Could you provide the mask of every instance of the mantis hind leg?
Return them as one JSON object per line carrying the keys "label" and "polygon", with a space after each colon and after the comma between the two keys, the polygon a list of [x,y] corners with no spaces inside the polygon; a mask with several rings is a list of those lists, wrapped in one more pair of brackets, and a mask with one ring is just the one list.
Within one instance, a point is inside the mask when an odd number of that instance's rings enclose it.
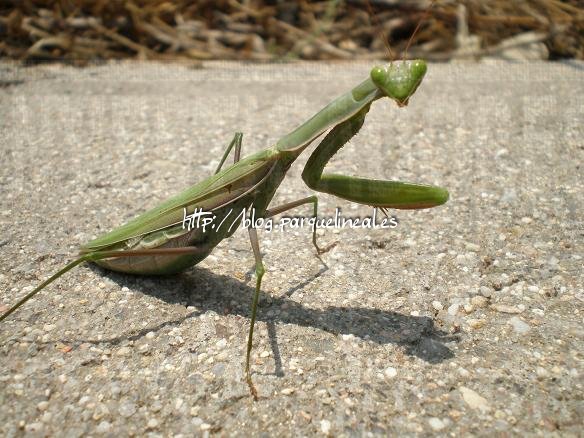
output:
{"label": "mantis hind leg", "polygon": [[96,251],[84,254],[69,263],[64,267],[27,294],[0,316],[0,322],[7,317],[51,283],[75,267],[86,262],[94,262],[102,259],[124,257],[136,257],[158,255],[176,255],[199,254],[204,254],[209,248],[192,247],[170,248],[158,248],[138,250],[118,251]]}
{"label": "mantis hind leg", "polygon": [[256,317],[259,298],[259,294],[261,289],[261,283],[265,270],[262,260],[256,228],[248,228],[250,240],[254,255],[255,260],[256,284],[252,305],[251,312],[250,325],[248,337],[246,356],[246,364],[245,369],[246,377],[246,381],[249,387],[254,400],[258,401],[258,394],[251,378],[250,365],[250,361],[253,338],[253,334]]}
{"label": "mantis hind leg", "polygon": [[232,140],[225,151],[219,164],[217,168],[213,174],[217,174],[221,169],[232,149],[235,147],[234,156],[234,161],[235,163],[239,161],[241,153],[242,141],[243,134],[240,132],[236,132]]}
{"label": "mantis hind leg", "polygon": [[[248,228],[249,236],[255,259],[256,285],[251,310],[250,326],[249,330],[246,354],[246,363],[245,367],[246,381],[249,387],[254,400],[258,399],[257,391],[251,377],[250,363],[253,340],[253,334],[257,313],[261,283],[265,270],[260,252],[258,236],[256,228]],[[276,207],[265,212],[265,218],[269,218],[299,206],[307,204],[313,204],[313,216],[316,220],[318,212],[318,198],[315,196],[311,196]],[[329,250],[336,245],[336,242],[324,248],[320,248],[317,243],[316,236],[316,226],[313,227],[313,243],[319,255]]]}
{"label": "mantis hind leg", "polygon": [[[251,377],[250,363],[253,338],[253,333],[257,314],[257,310],[261,288],[261,284],[265,269],[262,260],[256,228],[248,228],[250,240],[255,260],[256,285],[251,308],[250,324],[247,345],[245,370],[246,376],[246,381],[249,387],[252,396],[257,402],[258,398],[258,394]],[[219,172],[231,150],[235,145],[234,158],[234,164],[240,160],[242,139],[242,133],[237,132],[224,154],[220,163],[215,173]]]}
{"label": "mantis hind leg", "polygon": [[318,197],[314,195],[309,197],[281,205],[272,209],[267,210],[265,214],[265,218],[269,218],[279,214],[290,210],[299,206],[307,204],[313,204],[313,218],[315,222],[313,225],[313,234],[312,238],[313,244],[317,251],[317,254],[322,254],[328,251],[334,247],[338,243],[335,242],[323,248],[319,247],[317,243],[317,239],[316,232],[317,228],[316,225],[316,221],[318,217]]}

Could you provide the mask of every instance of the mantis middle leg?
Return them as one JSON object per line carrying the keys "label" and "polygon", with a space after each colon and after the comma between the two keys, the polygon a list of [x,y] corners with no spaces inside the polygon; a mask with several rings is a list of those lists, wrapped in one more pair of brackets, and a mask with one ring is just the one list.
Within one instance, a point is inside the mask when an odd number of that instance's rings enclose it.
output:
{"label": "mantis middle leg", "polygon": [[[309,204],[313,204],[313,217],[315,221],[318,219],[318,197],[314,195],[302,199],[281,205],[272,209],[267,210],[265,215],[266,219],[271,217],[302,205]],[[317,251],[318,255],[325,253],[334,247],[338,243],[335,242],[323,248],[322,248],[317,244],[316,229],[317,231],[316,222],[313,227],[312,240],[313,244]]]}
{"label": "mantis middle leg", "polygon": [[243,135],[241,132],[236,132],[232,140],[225,151],[219,164],[217,168],[214,173],[215,174],[219,173],[229,154],[235,146],[234,159],[234,163],[238,162],[240,159],[242,143],[242,139]]}

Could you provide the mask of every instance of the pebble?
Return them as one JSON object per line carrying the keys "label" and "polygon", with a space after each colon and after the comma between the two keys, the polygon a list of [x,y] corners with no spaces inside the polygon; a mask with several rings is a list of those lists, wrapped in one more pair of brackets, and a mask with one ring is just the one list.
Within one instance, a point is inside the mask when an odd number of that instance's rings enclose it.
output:
{"label": "pebble", "polygon": [[134,403],[130,402],[126,402],[121,404],[119,408],[119,412],[122,417],[128,418],[132,416],[136,411],[136,406]]}
{"label": "pebble", "polygon": [[121,393],[121,388],[117,382],[113,382],[115,383],[112,383],[110,390],[112,397],[116,397],[120,395]]}
{"label": "pebble", "polygon": [[432,302],[432,304],[433,308],[438,311],[443,310],[444,307],[443,304],[439,301],[436,300]]}
{"label": "pebble", "polygon": [[153,419],[148,420],[147,427],[149,429],[154,429],[158,427],[159,426],[159,422],[155,418],[151,418]]}
{"label": "pebble", "polygon": [[515,306],[502,304],[493,304],[490,308],[498,312],[512,314],[516,314],[521,313],[521,309]]}
{"label": "pebble", "polygon": [[510,286],[512,282],[512,280],[510,276],[508,274],[504,273],[500,275],[499,282],[502,286]]}
{"label": "pebble", "polygon": [[480,245],[470,242],[465,242],[465,248],[470,251],[476,252],[480,251],[481,248]]}
{"label": "pebble", "polygon": [[215,376],[219,377],[223,375],[225,371],[225,364],[223,363],[219,363],[214,366],[212,371]]}
{"label": "pebble", "polygon": [[293,388],[286,388],[282,390],[281,389],[281,394],[286,395],[291,395],[296,390]]}
{"label": "pebble", "polygon": [[460,306],[460,304],[456,303],[449,306],[447,311],[449,315],[454,316],[458,313]]}
{"label": "pebble", "polygon": [[462,377],[466,378],[470,376],[470,372],[464,368],[460,367],[458,370],[459,375]]}
{"label": "pebble", "polygon": [[224,349],[227,345],[227,340],[224,338],[223,338],[216,342],[216,347],[219,349]]}
{"label": "pebble", "polygon": [[553,256],[552,256],[548,259],[547,264],[552,268],[557,266],[559,262],[559,260],[557,257]]}
{"label": "pebble", "polygon": [[488,299],[486,297],[479,295],[472,297],[471,302],[471,304],[477,308],[482,308],[487,307],[488,303]]}
{"label": "pebble", "polygon": [[402,247],[409,248],[409,247],[413,247],[416,245],[416,241],[413,239],[409,238],[402,242]]}
{"label": "pebble", "polygon": [[150,409],[153,412],[159,412],[162,408],[163,406],[161,401],[159,400],[153,400],[155,401],[151,404]]}
{"label": "pebble", "polygon": [[479,291],[480,295],[486,298],[490,298],[492,295],[492,289],[486,286],[481,286],[479,289]]}
{"label": "pebble", "polygon": [[102,419],[105,415],[109,415],[110,412],[106,404],[102,403],[99,403],[94,411],[92,418],[97,421],[98,420]]}
{"label": "pebble", "polygon": [[320,425],[322,433],[327,434],[329,434],[331,429],[331,425],[330,421],[326,420],[322,419],[324,420],[321,420]]}
{"label": "pebble", "polygon": [[37,404],[37,409],[40,411],[44,411],[48,408],[49,404],[49,402],[47,401],[42,401]]}
{"label": "pebble", "polygon": [[388,378],[393,378],[397,376],[397,370],[393,367],[387,367],[384,371],[384,375]]}
{"label": "pebble", "polygon": [[446,426],[446,424],[440,419],[436,417],[431,417],[428,421],[429,424],[431,428],[435,431],[439,431],[443,430]]}
{"label": "pebble", "polygon": [[467,323],[472,329],[478,329],[484,326],[486,322],[484,319],[469,319],[468,318]]}
{"label": "pebble", "polygon": [[514,331],[518,333],[519,334],[525,334],[529,332],[531,328],[531,326],[525,322],[523,321],[518,317],[511,317],[513,318],[509,319],[508,324],[512,325]]}
{"label": "pebble", "polygon": [[503,203],[509,204],[515,202],[518,196],[517,197],[517,193],[514,189],[510,189],[505,191],[504,192],[500,199],[500,202]]}
{"label": "pebble", "polygon": [[478,393],[471,389],[463,386],[457,388],[461,394],[463,399],[467,404],[467,405],[473,409],[477,409],[483,411],[487,411],[491,409],[486,399],[479,395]]}
{"label": "pebble", "polygon": [[478,258],[475,253],[471,252],[464,254],[458,254],[455,259],[457,263],[458,264],[462,266],[467,268],[476,266],[478,263]]}
{"label": "pebble", "polygon": [[126,356],[130,354],[131,353],[131,349],[128,347],[121,347],[116,353],[117,356]]}
{"label": "pebble", "polygon": [[97,434],[105,434],[109,433],[112,429],[112,424],[106,421],[103,421],[99,423],[95,430]]}

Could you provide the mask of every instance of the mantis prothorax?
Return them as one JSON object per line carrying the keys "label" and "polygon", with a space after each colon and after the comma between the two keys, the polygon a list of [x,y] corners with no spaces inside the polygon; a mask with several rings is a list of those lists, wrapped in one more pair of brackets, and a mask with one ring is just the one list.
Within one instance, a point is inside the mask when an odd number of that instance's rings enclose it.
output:
{"label": "mantis prothorax", "polygon": [[[373,68],[368,78],[351,90],[334,100],[307,121],[279,140],[274,146],[240,160],[242,133],[236,133],[221,160],[215,174],[122,226],[82,246],[79,257],[49,278],[21,299],[0,317],[1,322],[32,297],[62,275],[81,263],[92,262],[115,271],[134,274],[172,274],[185,270],[207,257],[219,242],[233,234],[237,227],[213,229],[183,228],[184,209],[190,212],[196,208],[213,213],[218,223],[234,211],[254,209],[256,217],[267,218],[304,204],[312,204],[315,217],[318,204],[317,196],[312,196],[274,208],[267,208],[291,165],[312,142],[327,130],[331,130],[313,152],[302,174],[304,181],[310,188],[354,202],[379,208],[418,209],[439,206],[447,201],[449,192],[439,187],[401,182],[367,179],[334,174],[323,174],[323,169],[333,155],[359,131],[373,101],[385,97],[391,98],[400,106],[405,106],[420,84],[426,72],[426,63],[421,60],[393,62],[387,65]],[[255,259],[256,285],[252,303],[245,369],[247,382],[253,396],[257,398],[250,371],[250,356],[259,295],[264,271],[256,229],[249,228],[249,235]],[[234,148],[235,163],[222,170],[224,163]],[[316,243],[316,227],[311,238],[318,253],[324,252]]]}

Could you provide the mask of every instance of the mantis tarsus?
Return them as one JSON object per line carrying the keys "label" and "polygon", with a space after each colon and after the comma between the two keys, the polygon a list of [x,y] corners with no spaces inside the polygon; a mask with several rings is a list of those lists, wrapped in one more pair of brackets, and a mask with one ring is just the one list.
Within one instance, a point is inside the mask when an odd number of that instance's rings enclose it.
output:
{"label": "mantis tarsus", "polygon": [[[287,171],[296,159],[313,141],[327,130],[331,130],[313,152],[302,174],[303,179],[310,188],[354,202],[379,208],[416,209],[438,206],[448,201],[448,191],[438,187],[400,182],[368,179],[332,174],[323,174],[323,169],[333,155],[359,131],[373,101],[385,97],[392,98],[400,107],[405,105],[421,83],[427,68],[423,60],[393,62],[387,65],[373,68],[368,79],[333,101],[307,121],[282,138],[272,147],[241,159],[242,134],[237,132],[226,150],[214,175],[195,185],[124,225],[82,246],[80,256],[45,281],[21,299],[0,317],[0,322],[49,284],[74,267],[85,262],[93,262],[111,270],[135,274],[173,274],[189,268],[207,257],[219,242],[232,235],[237,227],[215,229],[187,228],[183,226],[184,209],[191,211],[196,208],[213,213],[218,223],[233,211],[254,209],[256,217],[267,218],[304,204],[312,204],[315,217],[319,201],[313,196],[270,209],[269,205]],[[256,229],[248,228],[255,261],[256,283],[252,306],[246,356],[246,380],[253,397],[257,399],[257,392],[251,379],[250,356],[259,295],[264,271]],[[222,170],[224,163],[234,148],[234,164]],[[313,243],[318,253],[325,252],[316,243],[316,228],[313,228]]]}

